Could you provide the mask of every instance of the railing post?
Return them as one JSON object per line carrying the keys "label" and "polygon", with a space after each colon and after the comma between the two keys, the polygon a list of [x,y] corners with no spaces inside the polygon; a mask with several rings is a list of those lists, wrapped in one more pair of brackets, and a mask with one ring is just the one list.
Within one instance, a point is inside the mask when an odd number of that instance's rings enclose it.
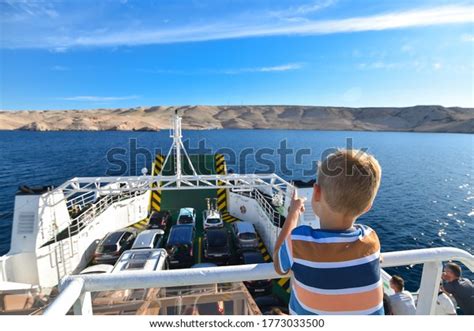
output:
{"label": "railing post", "polygon": [[441,275],[443,266],[441,262],[437,261],[435,262],[427,262],[424,264],[418,298],[416,314],[419,315],[429,315],[434,313],[437,298],[441,279]]}
{"label": "railing post", "polygon": [[75,307],[73,310],[75,314],[83,311],[88,311],[85,309],[89,309],[92,314],[92,307],[90,302],[90,295],[88,299],[87,295],[83,297],[84,284],[84,280],[80,278],[70,278],[60,285],[60,293],[58,297],[48,306],[44,312],[44,315],[49,315],[53,316],[66,315],[69,311],[71,307],[75,306],[77,300],[82,300],[78,302],[77,310]]}
{"label": "railing post", "polygon": [[73,311],[74,315],[93,315],[91,295],[91,294],[92,293],[87,291],[82,293],[74,304],[73,307]]}

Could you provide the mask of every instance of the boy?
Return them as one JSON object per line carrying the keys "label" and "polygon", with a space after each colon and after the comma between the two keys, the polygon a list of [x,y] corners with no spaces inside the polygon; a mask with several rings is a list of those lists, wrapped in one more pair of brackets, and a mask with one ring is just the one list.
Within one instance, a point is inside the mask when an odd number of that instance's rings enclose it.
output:
{"label": "boy", "polygon": [[381,178],[381,169],[379,163],[373,156],[358,150],[339,150],[329,156],[319,165],[317,182],[314,186],[312,200],[312,209],[320,220],[320,229],[314,229],[308,226],[296,226],[300,213],[304,211],[304,199],[298,197],[295,189],[286,221],[275,246],[274,263],[276,271],[281,275],[285,275],[292,271],[291,282],[292,289],[289,307],[290,313],[298,315],[321,314],[384,314],[383,305],[383,291],[380,273],[380,243],[375,231],[364,225],[354,224],[358,217],[370,210],[379,187]]}

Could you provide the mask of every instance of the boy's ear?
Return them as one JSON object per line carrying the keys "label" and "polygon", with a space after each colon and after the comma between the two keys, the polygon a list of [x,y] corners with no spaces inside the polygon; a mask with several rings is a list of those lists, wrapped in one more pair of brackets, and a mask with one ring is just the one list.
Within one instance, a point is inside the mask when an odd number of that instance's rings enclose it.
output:
{"label": "boy's ear", "polygon": [[313,200],[316,201],[320,201],[321,197],[321,189],[320,187],[316,182],[313,186]]}
{"label": "boy's ear", "polygon": [[371,208],[372,207],[372,203],[370,204],[366,207],[366,208],[363,213],[367,213]]}

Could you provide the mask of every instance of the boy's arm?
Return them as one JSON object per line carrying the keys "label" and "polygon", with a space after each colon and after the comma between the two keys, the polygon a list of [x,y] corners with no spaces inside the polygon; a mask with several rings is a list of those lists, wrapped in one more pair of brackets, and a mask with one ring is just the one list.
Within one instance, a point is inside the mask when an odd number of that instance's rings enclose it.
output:
{"label": "boy's arm", "polygon": [[304,212],[304,204],[305,198],[298,198],[296,190],[295,188],[287,217],[283,227],[276,242],[274,251],[273,258],[275,269],[278,273],[283,275],[288,273],[290,269],[282,270],[280,260],[280,250],[285,241],[291,233],[291,232],[296,226],[301,212]]}

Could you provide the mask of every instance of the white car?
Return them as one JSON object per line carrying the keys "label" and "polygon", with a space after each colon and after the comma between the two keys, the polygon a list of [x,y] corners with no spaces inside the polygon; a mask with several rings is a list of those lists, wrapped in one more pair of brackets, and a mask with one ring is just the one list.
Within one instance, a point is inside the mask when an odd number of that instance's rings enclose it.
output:
{"label": "white car", "polygon": [[186,224],[190,224],[194,226],[196,225],[196,212],[194,208],[188,207],[186,208],[182,208],[180,209],[177,221],[178,226],[179,225]]}
{"label": "white car", "polygon": [[213,228],[220,228],[224,226],[224,223],[219,212],[215,210],[207,210],[203,212],[203,218],[204,220],[203,225],[204,229]]}
{"label": "white car", "polygon": [[159,248],[161,249],[133,249],[125,251],[120,257],[114,267],[112,273],[116,273],[128,271],[136,271],[140,270],[147,271],[151,271],[164,270],[165,268],[166,262],[168,255],[165,249]]}
{"label": "white car", "polygon": [[81,275],[92,274],[99,274],[110,273],[114,267],[113,265],[107,264],[96,264],[98,265],[93,265],[86,268],[80,272]]}

